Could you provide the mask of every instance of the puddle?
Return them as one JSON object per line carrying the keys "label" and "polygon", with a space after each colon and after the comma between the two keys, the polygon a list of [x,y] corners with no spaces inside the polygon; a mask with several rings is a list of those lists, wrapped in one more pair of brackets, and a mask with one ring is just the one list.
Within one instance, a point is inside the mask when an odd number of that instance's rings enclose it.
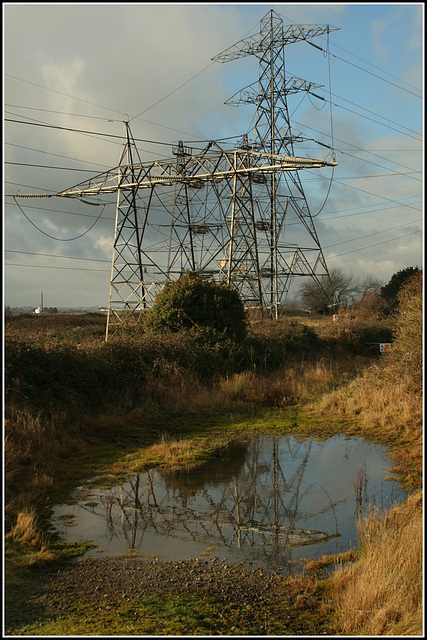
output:
{"label": "puddle", "polygon": [[93,558],[134,552],[140,557],[176,561],[197,558],[206,560],[249,563],[286,574],[301,570],[301,559],[316,559],[326,554],[341,553],[357,545],[356,521],[360,508],[367,512],[370,504],[385,509],[407,497],[390,475],[390,462],[386,449],[359,439],[336,436],[323,441],[299,440],[291,436],[274,437],[257,436],[233,443],[222,455],[192,472],[168,475],[153,470],[136,475],[123,484],[109,488],[100,488],[99,482],[86,484],[78,489],[74,496],[77,504],[55,506],[52,521],[54,527],[68,543],[90,539],[98,546],[85,554]]}

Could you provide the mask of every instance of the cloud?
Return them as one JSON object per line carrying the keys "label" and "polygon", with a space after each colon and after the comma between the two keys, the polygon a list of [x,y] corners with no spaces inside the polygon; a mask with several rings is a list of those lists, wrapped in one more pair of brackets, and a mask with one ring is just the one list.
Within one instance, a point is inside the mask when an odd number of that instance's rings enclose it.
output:
{"label": "cloud", "polygon": [[[147,5],[143,4],[103,5],[5,5],[5,117],[32,125],[5,122],[5,149],[7,162],[5,166],[6,194],[20,192],[53,194],[117,165],[120,156],[124,114],[128,114],[141,157],[145,161],[172,156],[172,148],[181,138],[189,147],[202,147],[198,141],[241,135],[253,127],[254,109],[249,106],[234,108],[224,104],[225,100],[258,77],[258,59],[251,57],[224,64],[210,62],[212,57],[259,29],[259,21],[271,8],[266,5]],[[322,244],[338,254],[388,238],[394,232],[351,244],[339,244],[369,233],[376,234],[420,214],[410,206],[419,206],[421,162],[420,145],[402,129],[400,134],[363,118],[358,104],[379,114],[410,129],[421,130],[420,105],[415,97],[364,73],[365,63],[349,55],[348,50],[412,84],[417,83],[421,63],[419,7],[385,6],[279,4],[272,7],[288,22],[331,24],[343,28],[330,34],[331,51],[339,56],[331,59],[333,93],[350,101],[346,103],[334,96],[333,129],[338,163],[326,203],[315,222]],[[105,304],[108,296],[109,264],[81,262],[81,268],[93,269],[80,272],[71,256],[111,260],[116,197],[113,193],[94,228],[76,242],[55,242],[34,229],[10,198],[6,198],[4,231],[6,249],[69,256],[53,263],[64,268],[51,271],[40,266],[49,260],[7,253],[7,262],[27,262],[31,267],[8,267],[5,285],[9,305],[25,304],[30,291],[36,291],[36,306],[42,281],[53,306],[78,305],[81,300],[97,299],[97,304]],[[96,219],[101,209],[68,199],[20,200],[25,212],[41,229],[57,237],[69,238],[86,232]],[[339,263],[349,270],[375,272],[375,263],[387,282],[393,273],[419,259],[421,243],[418,236],[408,236],[400,241],[331,260],[331,268]],[[329,151],[316,142],[330,143],[330,113],[328,104],[299,95],[288,97],[293,130],[315,140],[305,143],[301,154],[326,159]],[[328,99],[328,57],[305,42],[285,48],[287,72],[325,86],[317,91]],[[328,193],[331,170],[309,170],[301,177],[314,215],[320,210]],[[149,240],[155,242],[155,224],[151,224]],[[316,44],[326,48],[326,39],[319,38]],[[378,60],[378,49],[388,55]],[[352,59],[353,66],[338,58]]]}
{"label": "cloud", "polygon": [[111,256],[111,245],[112,239],[113,238],[102,235],[98,237],[97,237],[94,242],[94,247],[97,249],[101,249],[101,250],[106,257],[110,258]]}

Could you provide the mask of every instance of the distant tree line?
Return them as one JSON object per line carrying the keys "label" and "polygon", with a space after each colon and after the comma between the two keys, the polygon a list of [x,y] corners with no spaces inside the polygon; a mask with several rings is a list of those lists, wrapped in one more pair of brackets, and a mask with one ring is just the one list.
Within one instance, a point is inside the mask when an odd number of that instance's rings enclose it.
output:
{"label": "distant tree line", "polygon": [[417,267],[408,267],[394,274],[387,285],[383,285],[377,278],[368,276],[363,281],[351,274],[346,274],[340,269],[334,269],[330,271],[330,280],[324,278],[320,285],[314,280],[307,281],[300,288],[299,293],[301,305],[311,312],[321,314],[336,313],[341,309],[347,309],[351,308],[366,312],[382,314],[391,314],[397,309],[399,301],[399,293],[403,285],[413,276],[422,271]]}
{"label": "distant tree line", "polygon": [[58,313],[58,309],[55,307],[43,307],[43,313],[54,314]]}

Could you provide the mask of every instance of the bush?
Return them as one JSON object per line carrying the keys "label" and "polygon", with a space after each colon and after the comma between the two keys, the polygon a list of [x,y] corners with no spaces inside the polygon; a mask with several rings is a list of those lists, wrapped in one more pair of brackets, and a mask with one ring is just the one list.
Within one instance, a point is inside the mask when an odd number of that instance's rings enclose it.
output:
{"label": "bush", "polygon": [[386,302],[390,311],[395,311],[399,304],[399,295],[402,288],[408,280],[409,281],[414,276],[420,275],[422,271],[417,267],[408,267],[399,271],[393,275],[388,284],[381,288],[380,293],[381,298]]}
{"label": "bush", "polygon": [[174,331],[193,329],[199,327],[210,328],[223,337],[238,342],[243,340],[246,336],[247,322],[243,303],[237,291],[231,287],[222,284],[204,280],[190,272],[173,282],[167,283],[162,291],[156,296],[153,307],[148,313],[145,320],[145,327],[155,331],[166,329]]}
{"label": "bush", "polygon": [[406,281],[399,293],[399,312],[396,323],[393,348],[389,356],[390,366],[399,377],[405,375],[409,386],[417,393],[421,391],[422,385],[423,353],[423,305],[422,272],[418,272]]}

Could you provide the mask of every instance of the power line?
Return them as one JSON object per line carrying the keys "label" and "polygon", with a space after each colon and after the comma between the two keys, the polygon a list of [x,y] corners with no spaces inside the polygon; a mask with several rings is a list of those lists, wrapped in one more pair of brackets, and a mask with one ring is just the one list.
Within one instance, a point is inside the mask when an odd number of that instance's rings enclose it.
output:
{"label": "power line", "polygon": [[18,148],[27,150],[35,152],[62,158],[64,159],[73,160],[84,163],[96,165],[103,168],[109,168],[109,165],[105,165],[103,164],[75,158],[63,155],[50,152],[44,150],[36,149],[12,143],[6,142],[5,141],[5,145],[12,146]]}
{"label": "power line", "polygon": [[95,170],[87,169],[75,168],[67,167],[63,167],[44,165],[34,164],[28,163],[12,162],[8,161],[4,163],[4,165],[23,166],[35,168],[53,169],[60,170],[73,171],[91,173],[95,172]]}
{"label": "power line", "polygon": [[[30,264],[14,263],[3,263],[7,266],[17,266],[34,268],[59,269],[64,270],[83,271],[98,272],[107,273],[110,271],[107,269],[96,269],[86,268],[70,267],[66,267],[43,265]],[[361,251],[388,243],[397,241],[403,238],[420,233],[422,231],[415,231],[395,238],[350,251],[341,254],[329,256],[327,259],[329,260],[344,256],[353,253],[357,253]]]}
{"label": "power line", "polygon": [[402,225],[395,226],[390,228],[368,234],[347,240],[332,244],[333,245],[327,245],[324,247],[325,249],[337,246],[346,243],[355,242],[359,240],[377,235],[388,232],[392,230],[399,229],[404,227],[408,227],[409,225],[414,224],[421,223],[421,220],[416,220],[412,221],[409,221]]}
{"label": "power line", "polygon": [[[61,259],[69,259],[87,261],[110,263],[111,260],[94,258],[88,258],[76,256],[68,256],[38,252],[33,252],[18,250],[5,249],[5,253],[13,253],[45,257],[49,257]],[[329,245],[323,248],[330,248],[338,245],[355,241],[387,232],[421,222],[421,220],[412,220],[414,221],[409,221],[402,225],[395,226],[393,227],[355,238],[354,238]]]}
{"label": "power line", "polygon": [[68,267],[54,266],[54,267],[47,265],[26,264],[18,263],[9,263],[5,262],[4,265],[7,266],[15,266],[35,268],[42,268],[59,270],[86,271],[104,273],[108,273],[111,271],[108,269],[97,269],[73,267]]}
{"label": "power line", "polygon": [[[39,211],[44,211],[50,213],[57,213],[65,215],[69,215],[86,217],[93,218],[98,217],[87,213],[83,213],[71,211],[57,210],[59,209],[52,209],[44,207],[39,207],[32,205],[26,207]],[[104,216],[103,220],[109,220],[114,221],[115,219],[114,217],[110,218]],[[16,202],[10,202],[9,205],[17,206]],[[4,197],[14,198],[14,195],[7,195]],[[100,203],[107,205],[112,203]]]}
{"label": "power line", "polygon": [[113,120],[106,117],[75,113],[43,108],[39,108],[31,106],[16,105],[10,104],[3,105],[6,107],[22,109],[45,112],[46,113],[53,113],[59,115],[64,115],[83,118],[100,120],[104,121],[106,120],[111,123],[116,122],[122,122],[122,119],[118,120]]}
{"label": "power line", "polygon": [[[335,140],[341,143],[347,144],[351,147],[361,152],[369,154],[396,165],[397,166],[408,169],[412,171],[421,173],[421,171],[418,171],[413,168],[398,162],[389,159],[379,155],[370,151],[357,146],[345,140],[340,139],[335,136]],[[315,132],[315,133],[323,135],[323,132],[317,130],[312,127],[293,121],[300,126]],[[351,157],[355,157],[345,151],[340,151],[341,154],[348,155]],[[362,159],[357,157],[355,158],[363,162],[368,162],[370,161]],[[383,166],[372,163],[376,166],[383,168]],[[318,144],[322,144],[316,141],[314,141]]]}
{"label": "power line", "polygon": [[[381,199],[390,202],[395,202],[395,200],[371,192],[360,188],[361,187],[356,187],[353,185],[349,185],[345,183],[335,179],[335,183],[339,184],[348,188],[351,188],[362,193],[366,193],[367,194]],[[409,208],[418,210],[417,208],[411,205],[404,205]]]}
{"label": "power line", "polygon": [[[391,175],[389,173],[364,175],[345,176],[341,176],[339,180],[366,180],[374,178],[388,178],[396,176],[404,177],[413,179],[419,182],[423,182],[422,178],[419,178],[412,175],[414,173],[419,173],[418,171],[406,172],[397,172],[390,169]],[[308,178],[304,182],[317,181],[317,178]],[[325,180],[329,180],[330,178],[324,177]]]}
{"label": "power line", "polygon": [[314,44],[309,41],[307,41],[310,45],[326,54],[328,54],[333,57],[370,75],[383,81],[384,82],[396,87],[401,90],[413,95],[418,98],[422,100],[422,95],[420,95],[386,79],[381,77],[381,76],[365,69],[355,64],[327,51],[319,46]]}
{"label": "power line", "polygon": [[[49,113],[53,113],[57,115],[64,115],[83,118],[92,119],[96,119],[104,121],[106,120],[108,123],[112,123],[123,122],[123,119],[117,120],[104,117],[100,116],[93,116],[85,114],[72,113],[68,112],[34,107],[19,105],[5,105],[6,107],[10,107],[29,110],[46,112]],[[137,118],[139,121],[177,133],[181,133],[187,135],[192,135],[191,133],[184,131],[171,127],[141,118]],[[22,116],[19,114],[12,114],[20,117]]]}
{"label": "power line", "polygon": [[333,48],[338,48],[352,56],[373,67],[395,79],[404,84],[418,91],[418,87],[416,87],[392,74],[381,68],[368,61],[353,53],[336,44],[337,43],[332,43]]}
{"label": "power line", "polygon": [[[18,124],[22,124],[47,128],[60,130],[70,132],[78,133],[86,135],[102,136],[106,138],[123,139],[121,135],[90,131],[78,129],[70,127],[62,127],[62,126],[36,122],[29,122],[5,118],[4,121],[13,123]],[[151,140],[137,138],[133,138],[135,142],[140,142],[148,144],[155,144],[167,146],[172,146],[170,142],[166,142]]]}
{"label": "power line", "polygon": [[385,244],[387,243],[396,241],[409,236],[421,233],[421,231],[417,231],[406,234],[405,234],[396,238],[377,243],[361,248],[354,250],[341,254],[329,256],[327,259],[328,261],[335,258],[344,256],[349,254],[354,253]]}
{"label": "power line", "polygon": [[41,233],[47,237],[54,240],[59,241],[66,242],[73,241],[79,239],[84,236],[94,227],[101,217],[105,207],[104,204],[99,215],[93,224],[84,232],[72,238],[61,238],[55,237],[47,233],[38,227],[27,215],[23,210],[21,206],[17,202],[15,196],[14,198],[15,202],[18,207],[26,219]]}
{"label": "power line", "polygon": [[120,113],[123,117],[123,112],[118,111],[118,110],[86,100],[60,91],[49,88],[44,86],[12,75],[7,73],[3,74],[7,77],[9,77],[31,85],[36,86],[45,90],[62,95],[66,97],[69,97],[79,101],[84,102],[93,106],[115,112],[116,113]]}
{"label": "power line", "polygon": [[111,260],[94,258],[87,258],[79,256],[68,256],[36,252],[23,251],[17,250],[5,249],[5,253],[15,253],[19,254],[36,256],[57,258],[62,259],[69,259],[83,261],[100,262],[107,263],[111,263]]}
{"label": "power line", "polygon": [[209,68],[215,64],[215,62],[212,62],[203,69],[188,80],[159,100],[139,113],[138,115],[131,118],[130,121],[132,121],[156,106],[169,97],[185,86]]}
{"label": "power line", "polygon": [[[371,210],[369,211],[358,211],[348,214],[341,215],[335,216],[333,211],[326,214],[331,217],[322,216],[319,220],[324,221],[322,220],[345,218],[351,217],[357,215],[363,215],[377,213],[407,206],[403,203],[399,202],[399,200],[395,200],[395,206]],[[370,209],[373,207],[378,207],[378,205],[365,205],[354,208],[361,209]],[[353,207],[346,210],[354,211]],[[341,209],[337,212],[345,211],[345,209]],[[419,204],[423,203],[420,199]],[[415,196],[408,196],[412,198]],[[414,206],[412,208],[416,209]],[[420,210],[421,213],[421,207]]]}
{"label": "power line", "polygon": [[410,132],[415,134],[415,136],[409,133],[405,133],[396,128],[367,116],[356,112],[349,108],[331,101],[310,91],[309,95],[328,103],[340,109],[342,109],[360,117],[373,122],[389,129],[397,132],[421,142],[422,141],[421,134],[393,121],[370,110],[365,108],[335,94],[332,95],[358,108],[373,114],[382,119],[392,123]]}
{"label": "power line", "polygon": [[[75,100],[84,102],[93,106],[112,111],[116,113],[120,113],[122,117],[120,121],[123,121],[124,113],[112,108],[101,105],[72,95],[49,88],[9,74],[5,74],[5,76],[18,80],[61,95],[75,99]],[[138,119],[145,122],[180,133],[184,133],[191,136],[193,134],[168,127],[166,125],[162,125],[145,120],[139,117],[143,113],[147,111],[171,95],[183,86],[199,75],[208,68],[215,63],[211,63],[204,69],[182,85],[160,100],[149,107],[138,116],[133,117],[132,119]],[[83,116],[88,118],[94,116]],[[98,117],[101,119],[108,119],[106,118]],[[55,112],[59,114],[63,112]],[[73,113],[68,115],[74,115]],[[113,120],[109,119],[107,120],[111,121]]]}

